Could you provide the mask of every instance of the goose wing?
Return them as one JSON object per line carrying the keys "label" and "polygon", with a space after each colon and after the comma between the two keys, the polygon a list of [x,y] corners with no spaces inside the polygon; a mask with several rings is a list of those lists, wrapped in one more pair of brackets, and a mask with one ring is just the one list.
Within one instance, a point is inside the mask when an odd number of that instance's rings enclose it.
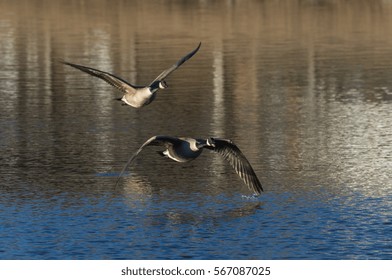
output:
{"label": "goose wing", "polygon": [[119,181],[121,177],[125,171],[132,163],[140,152],[147,146],[166,146],[171,145],[179,141],[179,139],[174,137],[164,136],[153,136],[144,143],[133,155],[127,162],[125,166],[124,166],[117,179],[115,187],[117,187]]}
{"label": "goose wing", "polygon": [[195,49],[183,57],[174,64],[169,68],[165,70],[153,81],[152,81],[150,85],[157,81],[161,81],[163,80],[170,74],[174,71],[186,61],[192,57],[199,49],[201,45],[201,42],[200,42],[196,49]]}
{"label": "goose wing", "polygon": [[98,70],[93,68],[80,65],[64,61],[61,61],[63,64],[68,65],[93,76],[98,77],[119,90],[124,93],[131,93],[135,92],[135,90],[136,86],[134,86],[129,83],[121,78],[114,75],[110,73]]}
{"label": "goose wing", "polygon": [[204,147],[210,149],[219,154],[230,163],[230,165],[234,168],[236,172],[242,179],[248,187],[251,190],[257,194],[260,194],[263,190],[262,186],[253,169],[249,162],[237,146],[230,140],[222,139],[218,139],[214,138],[215,147],[209,146]]}

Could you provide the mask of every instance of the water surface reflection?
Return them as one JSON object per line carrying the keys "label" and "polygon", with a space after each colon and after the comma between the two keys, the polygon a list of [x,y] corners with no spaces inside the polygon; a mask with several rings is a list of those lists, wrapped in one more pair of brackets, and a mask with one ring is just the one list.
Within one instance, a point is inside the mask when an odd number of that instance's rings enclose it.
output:
{"label": "water surface reflection", "polygon": [[[0,2],[0,137],[1,221],[0,259],[83,259],[142,258],[163,259],[202,258],[277,259],[362,259],[391,258],[391,192],[392,132],[391,128],[392,72],[392,5],[387,1],[258,1],[164,1],[96,1],[87,4],[79,1],[17,1]],[[260,198],[250,197],[247,189],[229,165],[216,155],[206,153],[191,163],[182,165],[157,157],[153,149],[144,152],[122,180],[119,189],[114,189],[116,176],[126,161],[146,139],[157,134],[198,137],[216,136],[233,139],[251,162],[266,191]],[[122,106],[113,99],[121,94],[102,81],[63,66],[58,60],[62,59],[115,73],[136,84],[146,84],[200,40],[202,44],[200,51],[167,80],[170,87],[159,95],[153,103],[140,110]],[[151,20],[151,11],[159,11]]]}

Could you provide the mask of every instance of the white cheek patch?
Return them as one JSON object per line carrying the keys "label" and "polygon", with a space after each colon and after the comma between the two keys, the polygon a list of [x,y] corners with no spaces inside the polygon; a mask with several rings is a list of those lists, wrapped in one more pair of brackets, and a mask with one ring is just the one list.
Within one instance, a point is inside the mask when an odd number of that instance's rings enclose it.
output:
{"label": "white cheek patch", "polygon": [[159,86],[160,89],[164,89],[167,87],[165,86],[164,86],[163,82],[161,82],[160,81]]}

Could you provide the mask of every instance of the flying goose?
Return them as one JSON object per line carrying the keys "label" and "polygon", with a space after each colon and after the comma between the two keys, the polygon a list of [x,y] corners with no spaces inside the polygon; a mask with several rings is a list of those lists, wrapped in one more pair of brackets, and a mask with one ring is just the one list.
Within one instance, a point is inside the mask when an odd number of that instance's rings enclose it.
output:
{"label": "flying goose", "polygon": [[85,66],[80,65],[64,61],[61,61],[62,63],[78,69],[91,75],[99,78],[105,81],[119,90],[125,94],[120,98],[115,99],[123,102],[124,105],[128,105],[137,108],[139,108],[149,104],[155,99],[156,92],[160,89],[164,89],[168,87],[168,86],[165,80],[168,76],[186,61],[192,57],[199,49],[201,45],[201,41],[196,49],[195,49],[183,57],[170,67],[162,72],[159,76],[154,79],[148,86],[139,86],[133,85],[121,78],[110,73],[99,70]]}
{"label": "flying goose", "polygon": [[260,194],[263,190],[262,186],[249,162],[236,145],[231,140],[214,138],[202,139],[196,139],[187,137],[181,138],[166,136],[153,136],[144,143],[128,161],[122,170],[116,182],[117,187],[120,178],[128,167],[142,150],[147,146],[164,146],[166,150],[157,152],[162,156],[167,157],[178,162],[188,162],[198,157],[202,152],[204,147],[219,154],[229,162],[251,191],[252,191],[256,194]]}

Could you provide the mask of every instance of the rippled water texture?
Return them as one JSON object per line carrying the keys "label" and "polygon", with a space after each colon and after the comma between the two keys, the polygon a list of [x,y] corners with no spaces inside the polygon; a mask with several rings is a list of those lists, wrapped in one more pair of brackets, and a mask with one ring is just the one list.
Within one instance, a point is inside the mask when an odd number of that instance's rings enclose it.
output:
{"label": "rippled water texture", "polygon": [[[0,1],[0,259],[392,259],[392,179],[392,3],[388,1],[288,1],[26,1]],[[156,134],[198,137],[212,136],[233,139],[250,160],[266,191],[259,197],[253,197],[229,165],[217,155],[207,151],[198,159],[184,165],[158,157],[153,147],[145,149],[115,190],[113,185],[124,164],[145,140]],[[115,101],[121,94],[104,82],[60,63],[61,59],[115,73],[135,84],[148,84],[162,71],[196,46],[200,40],[202,44],[200,51],[167,79],[169,88],[159,93],[155,101],[148,106],[138,110]]]}

